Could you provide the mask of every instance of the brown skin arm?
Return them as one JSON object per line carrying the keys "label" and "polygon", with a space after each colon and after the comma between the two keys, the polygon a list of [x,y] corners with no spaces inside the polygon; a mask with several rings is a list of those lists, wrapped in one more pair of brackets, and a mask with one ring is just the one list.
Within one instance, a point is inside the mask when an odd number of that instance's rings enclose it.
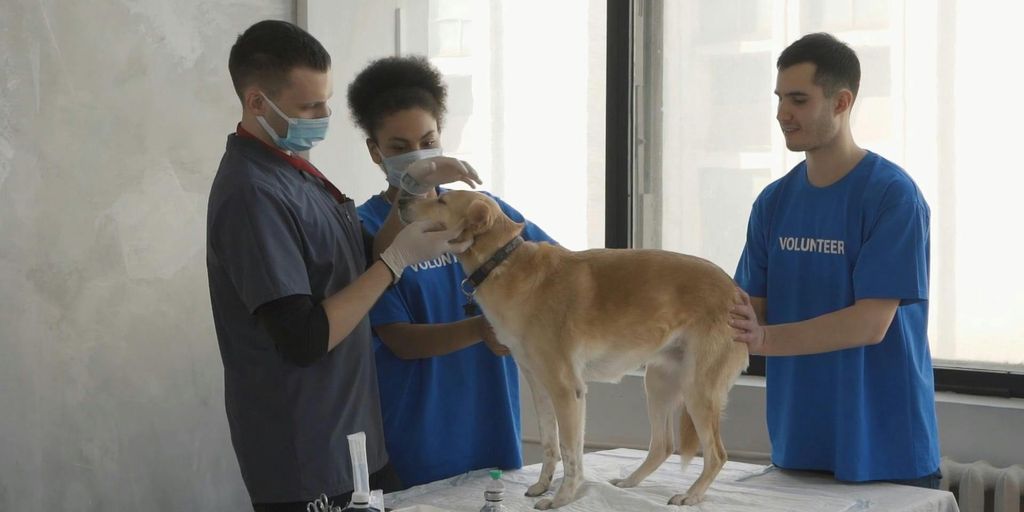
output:
{"label": "brown skin arm", "polygon": [[375,329],[382,342],[399,358],[405,360],[421,359],[449,354],[483,341],[496,356],[510,355],[508,349],[497,341],[489,324],[483,316],[477,316],[460,321],[441,324],[427,324],[395,323],[378,326]]}

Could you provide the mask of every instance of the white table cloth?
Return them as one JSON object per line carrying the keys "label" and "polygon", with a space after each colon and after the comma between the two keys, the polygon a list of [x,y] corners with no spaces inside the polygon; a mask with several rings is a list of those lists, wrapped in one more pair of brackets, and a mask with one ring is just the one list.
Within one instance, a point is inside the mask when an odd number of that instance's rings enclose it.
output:
{"label": "white table cloth", "polygon": [[[704,460],[695,457],[684,474],[679,471],[680,457],[675,454],[635,489],[620,489],[607,482],[611,479],[625,477],[643,461],[646,451],[627,449],[617,449],[584,454],[585,479],[576,501],[557,510],[568,512],[600,512],[657,511],[676,512],[749,511],[753,512],[790,511],[826,512],[855,511],[959,512],[952,493],[884,483],[848,484],[835,481],[831,476],[817,473],[783,471],[776,468],[729,461],[712,484],[701,504],[691,507],[666,505],[673,494],[684,492],[700,473]],[[387,495],[384,503],[389,507],[410,512],[478,512],[484,503],[483,494],[489,478],[487,470],[480,470]],[[512,511],[530,511],[538,498],[525,498],[524,493],[540,473],[540,463],[503,474],[506,491],[504,504]],[[554,484],[560,483],[560,470]]]}

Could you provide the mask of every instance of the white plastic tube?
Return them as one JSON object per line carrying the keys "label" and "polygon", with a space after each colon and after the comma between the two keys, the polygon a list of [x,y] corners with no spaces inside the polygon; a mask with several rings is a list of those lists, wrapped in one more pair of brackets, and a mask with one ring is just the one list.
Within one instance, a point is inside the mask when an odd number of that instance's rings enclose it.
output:
{"label": "white plastic tube", "polygon": [[349,444],[352,467],[352,475],[354,488],[353,497],[358,493],[368,497],[370,492],[369,485],[369,477],[366,450],[366,437],[364,432],[359,432],[347,436]]}

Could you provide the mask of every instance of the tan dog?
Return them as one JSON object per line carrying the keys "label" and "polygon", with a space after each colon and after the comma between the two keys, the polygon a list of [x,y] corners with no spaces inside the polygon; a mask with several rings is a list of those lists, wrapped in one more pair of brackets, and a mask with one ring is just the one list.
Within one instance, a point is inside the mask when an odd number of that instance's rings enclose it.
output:
{"label": "tan dog", "polygon": [[[730,387],[749,361],[746,346],[733,341],[732,329],[727,322],[735,291],[732,279],[714,264],[699,258],[658,250],[594,250],[575,252],[550,244],[525,242],[494,268],[474,294],[501,343],[508,346],[532,389],[545,456],[539,481],[528,489],[527,496],[539,496],[548,490],[560,454],[565,476],[554,498],[537,501],[538,510],[559,507],[572,502],[583,479],[582,460],[587,381],[616,382],[627,372],[646,365],[645,386],[652,437],[647,458],[629,477],[611,482],[620,487],[634,487],[662,464],[673,451],[672,420],[681,412],[679,447],[686,467],[700,443],[705,460],[702,473],[686,493],[671,497],[670,504],[697,504],[728,458],[720,437],[719,422]],[[437,198],[400,202],[405,220],[436,220],[447,226],[464,225],[460,240],[473,239],[472,247],[457,257],[469,276],[520,233],[523,226],[507,218],[492,199],[474,191],[451,191]]]}

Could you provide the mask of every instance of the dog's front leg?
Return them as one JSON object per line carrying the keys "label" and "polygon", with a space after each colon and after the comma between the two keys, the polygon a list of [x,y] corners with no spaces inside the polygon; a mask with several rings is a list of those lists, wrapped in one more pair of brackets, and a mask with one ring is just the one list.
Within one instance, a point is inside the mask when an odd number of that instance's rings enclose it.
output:
{"label": "dog's front leg", "polygon": [[549,489],[555,469],[561,457],[558,442],[558,427],[556,421],[555,410],[546,389],[537,381],[533,374],[526,366],[521,364],[520,369],[529,384],[537,418],[543,454],[543,459],[541,472],[537,482],[529,487],[525,495],[531,497],[541,496]]}
{"label": "dog's front leg", "polygon": [[583,469],[582,464],[585,412],[586,389],[581,380],[577,378],[571,383],[562,382],[548,387],[549,395],[553,403],[558,426],[559,445],[562,456],[564,477],[553,499],[541,499],[535,505],[536,509],[544,510],[561,507],[573,501],[583,478]]}

